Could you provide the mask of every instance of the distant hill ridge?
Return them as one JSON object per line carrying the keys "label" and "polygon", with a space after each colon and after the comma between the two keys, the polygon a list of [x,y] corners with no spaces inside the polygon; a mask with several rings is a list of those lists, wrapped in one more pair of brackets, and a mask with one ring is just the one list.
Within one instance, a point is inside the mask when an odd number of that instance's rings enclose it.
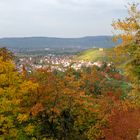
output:
{"label": "distant hill ridge", "polygon": [[88,37],[74,38],[66,38],[48,37],[24,37],[6,38],[1,38],[0,41],[0,47],[5,47],[3,46],[10,48],[62,48],[71,48],[69,47],[77,48],[86,49],[95,47],[99,48],[100,47],[105,48],[109,48],[115,46],[116,44],[112,42],[112,36],[86,36]]}

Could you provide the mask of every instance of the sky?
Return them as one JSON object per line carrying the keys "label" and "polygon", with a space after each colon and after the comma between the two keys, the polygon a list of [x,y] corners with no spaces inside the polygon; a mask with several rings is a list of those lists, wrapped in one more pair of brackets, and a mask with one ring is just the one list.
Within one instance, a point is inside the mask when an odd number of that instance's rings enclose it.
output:
{"label": "sky", "polygon": [[[102,35],[111,35],[113,30],[111,26],[112,20],[125,17],[127,13],[125,6],[128,2],[134,2],[131,0],[0,0],[0,37],[24,37],[37,36],[60,37],[66,37],[64,38],[73,37],[93,36]],[[135,0],[136,3],[140,0]]]}

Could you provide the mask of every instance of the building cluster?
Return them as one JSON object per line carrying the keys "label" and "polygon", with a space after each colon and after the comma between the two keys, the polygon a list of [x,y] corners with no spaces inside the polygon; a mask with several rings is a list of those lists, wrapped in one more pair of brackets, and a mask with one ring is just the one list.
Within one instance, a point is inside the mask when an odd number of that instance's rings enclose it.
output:
{"label": "building cluster", "polygon": [[94,65],[99,66],[97,67],[101,67],[102,66],[102,62],[98,61],[99,62],[93,62],[81,60],[75,60],[74,57],[76,56],[72,55],[56,55],[48,54],[48,55],[41,57],[37,56],[31,57],[32,56],[28,57],[25,57],[19,58],[19,60],[16,65],[17,65],[17,69],[22,72],[23,66],[25,66],[27,71],[30,73],[34,70],[36,69],[40,69],[40,68],[44,69],[49,67],[52,71],[54,70],[65,71],[68,67],[72,66],[71,67],[77,70],[82,68],[80,67],[90,67]]}

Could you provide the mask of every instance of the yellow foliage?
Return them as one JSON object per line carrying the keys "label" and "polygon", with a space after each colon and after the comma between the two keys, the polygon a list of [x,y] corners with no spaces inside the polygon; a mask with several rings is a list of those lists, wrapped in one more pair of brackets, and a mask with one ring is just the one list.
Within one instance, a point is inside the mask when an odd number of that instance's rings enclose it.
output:
{"label": "yellow foliage", "polygon": [[34,130],[34,126],[31,124],[29,124],[29,125],[25,127],[24,131],[25,131],[27,135],[31,135],[32,134]]}
{"label": "yellow foliage", "polygon": [[91,127],[88,131],[87,134],[86,134],[89,140],[98,140],[96,139],[104,138],[104,137],[103,133],[101,129],[101,125],[100,124],[96,124],[96,125]]}
{"label": "yellow foliage", "polygon": [[123,48],[126,44],[130,43],[139,29],[140,27],[139,21],[140,17],[140,13],[137,8],[138,5],[134,3],[135,4],[130,5],[132,4],[128,5],[128,12],[129,16],[123,20],[117,19],[119,20],[113,20],[112,26],[114,29],[115,30],[121,31],[121,33],[116,35],[115,36],[114,41],[117,41],[118,39],[122,39],[122,42],[121,47],[123,44]]}
{"label": "yellow foliage", "polygon": [[20,91],[22,95],[25,94],[23,95],[30,93],[28,92],[35,91],[37,89],[38,85],[38,84],[33,83],[30,81],[24,81],[20,86],[21,91],[20,89]]}
{"label": "yellow foliage", "polygon": [[4,91],[1,87],[0,90],[0,97],[4,92]]}
{"label": "yellow foliage", "polygon": [[17,118],[18,120],[18,121],[22,122],[26,122],[28,120],[29,116],[28,114],[19,114]]}
{"label": "yellow foliage", "polygon": [[15,137],[13,138],[17,137],[18,131],[17,129],[13,128],[11,128],[9,134],[10,132],[11,137]]}

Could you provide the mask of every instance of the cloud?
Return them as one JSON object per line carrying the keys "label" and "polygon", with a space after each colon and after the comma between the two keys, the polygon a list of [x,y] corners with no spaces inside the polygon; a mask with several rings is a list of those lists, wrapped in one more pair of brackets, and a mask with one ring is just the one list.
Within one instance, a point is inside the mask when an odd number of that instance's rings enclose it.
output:
{"label": "cloud", "polygon": [[94,35],[111,34],[111,23],[113,18],[125,17],[126,13],[124,6],[127,2],[132,0],[115,0],[117,1],[109,0],[0,0],[0,18],[1,16],[0,25],[0,37],[9,36],[49,36],[70,37],[90,35]]}

